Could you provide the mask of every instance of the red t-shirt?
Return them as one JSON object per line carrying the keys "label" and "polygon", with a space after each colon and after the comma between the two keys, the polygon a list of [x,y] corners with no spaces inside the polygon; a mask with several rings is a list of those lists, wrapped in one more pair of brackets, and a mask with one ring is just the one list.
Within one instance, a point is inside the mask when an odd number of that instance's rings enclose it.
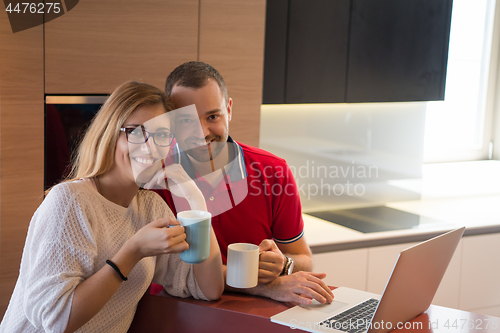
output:
{"label": "red t-shirt", "polygon": [[[206,200],[208,211],[212,213],[212,225],[218,240],[223,260],[226,264],[227,248],[229,244],[243,242],[259,245],[263,239],[273,239],[277,243],[292,243],[303,236],[303,224],[300,199],[297,186],[292,174],[285,160],[261,149],[237,143],[229,137],[228,141],[234,152],[234,158],[224,170],[224,177],[214,189],[203,177],[195,173],[187,156],[176,144],[175,149],[175,161],[182,164],[184,169],[195,181],[202,192]],[[167,203],[174,213],[190,209],[186,200],[178,197],[172,197],[171,191],[163,190],[155,190]]]}

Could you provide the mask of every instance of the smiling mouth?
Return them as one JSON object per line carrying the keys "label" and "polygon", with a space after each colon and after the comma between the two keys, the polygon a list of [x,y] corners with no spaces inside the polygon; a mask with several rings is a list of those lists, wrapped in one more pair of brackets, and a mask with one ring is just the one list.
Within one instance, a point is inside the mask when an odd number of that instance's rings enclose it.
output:
{"label": "smiling mouth", "polygon": [[143,165],[148,165],[148,166],[153,164],[158,161],[158,159],[149,157],[133,157],[132,159],[136,162]]}
{"label": "smiling mouth", "polygon": [[207,146],[212,143],[215,142],[215,139],[212,140],[208,142],[204,141],[205,140],[201,141],[191,141],[190,144],[191,145],[195,147],[202,147]]}

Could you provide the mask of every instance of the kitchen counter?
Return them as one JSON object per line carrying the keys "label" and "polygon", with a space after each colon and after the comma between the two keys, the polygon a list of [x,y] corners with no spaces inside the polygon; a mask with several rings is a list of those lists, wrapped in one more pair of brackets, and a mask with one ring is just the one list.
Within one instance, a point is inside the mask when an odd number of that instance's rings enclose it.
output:
{"label": "kitchen counter", "polygon": [[421,193],[422,200],[405,201],[386,203],[385,206],[391,208],[438,220],[440,223],[424,223],[409,229],[368,233],[364,233],[308,215],[303,213],[306,241],[310,246],[313,253],[320,253],[353,249],[423,241],[450,230],[464,226],[468,227],[463,236],[478,235],[492,233],[500,233],[500,161],[477,161],[456,163],[425,165],[423,169],[423,176],[421,181],[410,180],[394,182],[393,185],[408,189],[413,189]]}
{"label": "kitchen counter", "polygon": [[[270,319],[273,315],[288,309],[289,305],[266,298],[258,296],[225,292],[219,300],[209,302],[187,298],[179,298],[170,296],[164,293],[159,296],[150,295],[146,293],[139,303],[132,323],[128,332],[132,333],[153,332],[163,333],[180,332],[186,333],[211,332],[237,332],[241,333],[266,332],[280,333],[295,332],[304,332],[309,323],[296,322],[297,329],[274,323]],[[498,318],[432,305],[425,312],[410,321],[406,328],[398,329],[391,332],[400,332],[437,333],[441,332],[448,333],[460,331],[454,322],[460,325],[468,324],[468,333],[480,332],[482,333],[497,332],[500,322]]]}

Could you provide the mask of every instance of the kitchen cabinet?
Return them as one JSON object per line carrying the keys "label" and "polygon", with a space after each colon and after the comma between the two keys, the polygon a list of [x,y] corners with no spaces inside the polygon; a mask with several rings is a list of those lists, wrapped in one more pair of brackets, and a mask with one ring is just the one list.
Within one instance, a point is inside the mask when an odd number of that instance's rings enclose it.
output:
{"label": "kitchen cabinet", "polygon": [[19,267],[29,222],[34,212],[43,199],[43,151],[44,121],[43,112],[44,108],[43,51],[43,26],[38,26],[13,34],[7,15],[3,13],[0,17],[0,155],[0,266],[0,318],[2,318],[11,297],[19,271]]}
{"label": "kitchen cabinet", "polygon": [[312,0],[307,2],[298,0],[268,0],[267,9],[265,66],[263,104],[290,103],[389,102],[443,100],[444,96],[452,0],[420,0],[410,1],[388,0]]}
{"label": "kitchen cabinet", "polygon": [[345,84],[350,0],[316,0],[312,1],[290,0],[289,19],[288,42],[285,83],[285,103],[330,103],[343,102],[345,97]]}
{"label": "kitchen cabinet", "polygon": [[164,86],[167,75],[177,66],[185,61],[196,60],[198,55],[198,22],[199,0],[136,1],[132,0],[112,0],[108,1],[89,0],[80,2],[73,10],[45,25],[45,94],[109,94],[119,85],[128,80],[137,80],[149,83],[160,88]]}
{"label": "kitchen cabinet", "polygon": [[489,307],[500,307],[500,234],[490,234],[477,236],[467,237],[463,239],[463,259],[461,271],[462,277],[460,283],[460,309],[469,309],[475,312],[479,309]]}
{"label": "kitchen cabinet", "polygon": [[200,0],[199,60],[211,64],[221,73],[227,86],[229,96],[233,101],[233,109],[229,133],[236,141],[255,146],[259,145],[260,111],[262,98],[263,66],[266,0]]}
{"label": "kitchen cabinet", "polygon": [[[500,317],[500,261],[500,234],[491,234],[463,237],[455,252],[433,300],[432,304]],[[314,271],[327,273],[326,281],[328,285],[341,286],[347,286],[382,295],[400,252],[418,243],[406,243],[400,244],[360,249],[314,254]]]}
{"label": "kitchen cabinet", "polygon": [[287,29],[288,15],[288,4],[289,0],[268,0],[266,9],[265,38],[264,70],[263,77],[264,86],[262,99],[267,104],[283,104],[285,96],[285,84],[286,62]]}
{"label": "kitchen cabinet", "polygon": [[352,8],[350,30],[346,102],[385,102],[443,100],[444,96],[452,0],[414,0],[410,1],[390,0],[352,0]]}
{"label": "kitchen cabinet", "polygon": [[368,259],[368,249],[357,249],[351,250],[316,254],[313,255],[314,268],[313,271],[328,274],[324,280],[327,285],[334,286],[343,286],[361,290],[365,290],[366,288],[367,267]]}
{"label": "kitchen cabinet", "polygon": [[237,141],[256,146],[259,142],[260,112],[262,97],[262,83],[265,21],[265,0],[254,1],[180,0],[150,1],[116,0],[106,1],[88,0],[79,3],[71,12],[47,24],[45,28],[45,74],[47,94],[109,94],[119,85],[128,80],[138,80],[162,88],[169,73],[177,66],[188,61],[199,60],[211,64],[222,74],[234,103],[230,134]]}

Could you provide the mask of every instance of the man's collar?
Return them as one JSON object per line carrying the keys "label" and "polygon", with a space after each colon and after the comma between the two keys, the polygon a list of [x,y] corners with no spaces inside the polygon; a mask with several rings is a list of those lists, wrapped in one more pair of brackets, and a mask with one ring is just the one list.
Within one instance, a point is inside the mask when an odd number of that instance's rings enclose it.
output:
{"label": "man's collar", "polygon": [[[227,142],[229,143],[228,148],[233,150],[233,154],[229,154],[234,156],[234,159],[224,167],[224,170],[229,177],[232,182],[237,181],[243,179],[247,177],[247,173],[244,161],[243,151],[240,145],[236,142],[229,136]],[[193,166],[190,159],[184,151],[180,148],[178,143],[176,143],[175,148],[175,163],[180,163],[184,169],[193,180],[199,177],[194,170]]]}

